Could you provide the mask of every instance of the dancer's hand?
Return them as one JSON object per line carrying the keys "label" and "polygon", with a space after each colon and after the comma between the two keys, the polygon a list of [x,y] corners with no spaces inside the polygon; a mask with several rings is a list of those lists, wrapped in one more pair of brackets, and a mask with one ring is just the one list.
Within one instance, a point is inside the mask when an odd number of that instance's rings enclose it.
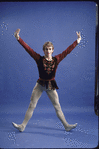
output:
{"label": "dancer's hand", "polygon": [[19,40],[19,37],[20,29],[17,29],[14,33],[15,38],[18,40]]}
{"label": "dancer's hand", "polygon": [[77,31],[76,33],[78,37],[77,42],[78,43],[80,43],[81,39],[81,35],[79,31],[79,34]]}

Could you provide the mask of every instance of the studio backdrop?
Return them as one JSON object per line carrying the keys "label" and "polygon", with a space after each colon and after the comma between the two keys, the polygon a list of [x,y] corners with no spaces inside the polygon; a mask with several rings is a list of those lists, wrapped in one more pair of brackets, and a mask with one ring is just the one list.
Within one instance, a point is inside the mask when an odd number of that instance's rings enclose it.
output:
{"label": "studio backdrop", "polygon": [[[18,42],[14,36],[15,30],[20,29],[20,36],[31,48],[42,56],[44,55],[43,48],[43,44],[47,41],[51,41],[54,46],[54,51],[53,56],[57,55],[63,51],[77,39],[76,31],[81,32],[82,41],[77,46],[59,65],[56,74],[56,81],[59,88],[58,92],[59,96],[60,103],[65,114],[70,111],[78,113],[83,112],[93,112],[95,117],[94,108],[94,100],[95,78],[95,43],[96,21],[96,3],[92,2],[71,2],[66,2],[1,2],[0,5],[0,68],[0,97],[1,117],[3,117],[2,113],[13,112],[18,111],[25,113],[27,109],[33,89],[39,77],[37,66],[34,60],[25,50]],[[37,106],[49,108],[52,106],[49,99],[45,93],[41,97]],[[25,109],[18,109],[22,104]],[[9,125],[12,121],[12,118],[9,122]],[[82,119],[85,117],[83,115]]]}

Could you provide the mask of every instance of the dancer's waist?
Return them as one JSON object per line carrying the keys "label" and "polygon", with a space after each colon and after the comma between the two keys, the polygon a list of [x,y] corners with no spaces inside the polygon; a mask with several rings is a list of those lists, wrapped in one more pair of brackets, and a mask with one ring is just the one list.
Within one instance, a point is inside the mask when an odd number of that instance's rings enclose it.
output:
{"label": "dancer's waist", "polygon": [[45,79],[39,78],[39,80],[46,81],[51,81],[55,80],[55,78],[49,79]]}

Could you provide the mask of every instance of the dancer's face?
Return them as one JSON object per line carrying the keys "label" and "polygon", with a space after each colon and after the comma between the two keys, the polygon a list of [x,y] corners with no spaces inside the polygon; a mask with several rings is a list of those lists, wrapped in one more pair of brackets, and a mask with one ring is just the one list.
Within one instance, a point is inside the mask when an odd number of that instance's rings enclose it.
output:
{"label": "dancer's face", "polygon": [[48,57],[52,56],[52,54],[54,50],[53,51],[52,47],[46,47],[46,49],[44,51],[45,56]]}

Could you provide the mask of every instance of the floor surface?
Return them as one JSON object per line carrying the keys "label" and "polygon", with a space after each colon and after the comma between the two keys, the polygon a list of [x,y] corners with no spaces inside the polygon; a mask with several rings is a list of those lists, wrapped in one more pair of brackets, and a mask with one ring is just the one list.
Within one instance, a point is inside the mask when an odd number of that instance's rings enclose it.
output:
{"label": "floor surface", "polygon": [[57,117],[53,108],[54,107],[50,107],[42,106],[38,105],[34,112],[33,116],[30,120],[24,132],[20,132],[12,126],[12,122],[19,123],[21,123],[24,117],[24,116],[26,109],[26,105],[23,105],[22,110],[20,106],[14,104],[10,105],[6,104],[8,105],[1,105],[0,107],[1,111],[0,116],[0,147],[3,148],[93,148],[97,146],[98,144],[98,118],[95,114],[92,107],[87,107],[87,109],[76,107],[72,107],[72,111],[70,111],[70,107],[69,107],[65,109],[63,107],[64,114],[67,120],[71,125],[72,122],[72,124],[77,122],[78,123],[77,127],[69,132],[66,132],[62,124]]}

